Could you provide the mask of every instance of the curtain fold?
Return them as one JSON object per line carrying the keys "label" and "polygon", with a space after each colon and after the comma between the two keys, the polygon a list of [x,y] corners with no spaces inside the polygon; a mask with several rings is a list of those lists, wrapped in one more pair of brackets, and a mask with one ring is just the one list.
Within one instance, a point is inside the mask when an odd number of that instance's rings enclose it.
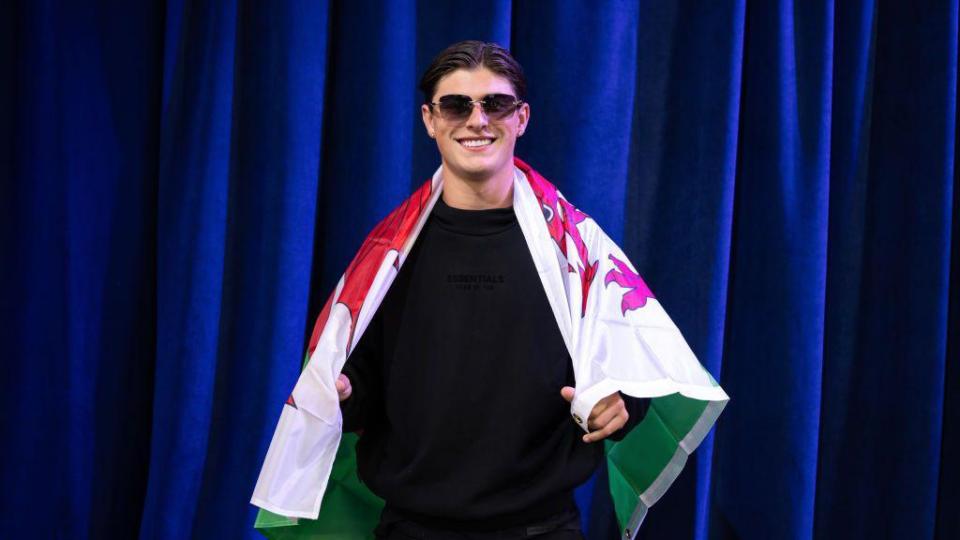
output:
{"label": "curtain fold", "polygon": [[243,508],[241,523],[249,523],[255,512],[249,505],[249,481],[259,473],[259,465],[246,457],[253,453],[264,453],[272,435],[275,418],[298,373],[296,362],[273,362],[279,358],[299,359],[302,352],[301,334],[307,310],[320,161],[325,96],[327,36],[315,29],[328,26],[327,7],[314,1],[271,6],[255,2],[239,4],[235,69],[244,76],[235,77],[231,158],[227,205],[227,233],[218,349],[209,444],[203,462],[202,482],[192,527],[194,538],[214,538],[224,534],[224,508]]}
{"label": "curtain fold", "polygon": [[[805,3],[801,10],[788,1],[748,4],[738,163],[722,383],[733,382],[731,414],[725,418],[730,428],[716,431],[715,498],[718,511],[733,531],[748,527],[760,536],[774,538],[811,538],[816,477],[825,294],[831,94],[833,30],[833,8],[829,2]],[[764,482],[766,498],[738,498],[766,471],[778,471]]]}
{"label": "curtain fold", "polygon": [[[439,49],[461,39],[483,39],[509,46],[527,71],[532,120],[516,154],[542,172],[621,244],[703,362],[733,399],[674,487],[650,510],[641,538],[953,538],[960,535],[960,398],[960,229],[957,156],[958,1],[921,5],[886,0],[836,1],[604,2],[289,1],[60,3],[39,0],[0,7],[0,116],[0,339],[6,353],[0,385],[0,535],[7,537],[255,538],[249,497],[280,410],[298,375],[308,330],[338,277],[371,227],[435,170],[440,159],[420,120],[419,76]],[[577,492],[589,538],[611,538],[613,516],[602,471]]]}
{"label": "curtain fold", "polygon": [[[703,364],[718,380],[723,377],[722,362],[726,322],[737,166],[745,32],[745,2],[690,4],[662,2],[641,5],[636,82],[624,226],[624,248],[634,259]],[[649,515],[644,526],[652,538],[686,537],[705,538],[708,532],[714,436],[710,434],[693,455],[687,469]],[[670,29],[660,32],[642,32],[643,27]]]}
{"label": "curtain fold", "polygon": [[149,446],[154,367],[156,262],[153,247],[155,231],[156,151],[159,127],[161,16],[157,5],[84,9],[80,6],[38,1],[3,7],[2,69],[3,157],[0,173],[0,340],[3,346],[0,398],[0,524],[4,536],[84,538],[101,537],[113,529],[136,535],[143,503]]}
{"label": "curtain fold", "polygon": [[175,55],[164,59],[167,73],[173,78],[164,97],[158,177],[157,292],[157,326],[155,392],[147,496],[141,523],[141,538],[189,537],[198,504],[211,427],[222,329],[221,321],[228,232],[228,211],[234,118],[237,4],[197,5],[184,3],[167,5],[166,33],[178,37],[180,43],[166,48]]}
{"label": "curtain fold", "polygon": [[[847,206],[836,209],[849,215],[831,224],[831,239],[850,250],[837,255],[831,298],[832,338],[827,344],[824,409],[817,519],[820,535],[841,526],[855,536],[886,534],[896,537],[933,537],[938,503],[937,492],[941,455],[951,254],[951,224],[954,217],[956,122],[957,4],[942,7],[940,11],[922,9],[890,2],[847,15],[872,52],[849,54],[860,58],[856,71],[871,74],[866,85],[870,103],[849,107],[869,117],[851,126],[837,126],[838,143],[862,147],[843,156],[847,163],[834,182]],[[883,496],[865,497],[846,486],[868,483]],[[854,86],[851,93],[864,94]]]}

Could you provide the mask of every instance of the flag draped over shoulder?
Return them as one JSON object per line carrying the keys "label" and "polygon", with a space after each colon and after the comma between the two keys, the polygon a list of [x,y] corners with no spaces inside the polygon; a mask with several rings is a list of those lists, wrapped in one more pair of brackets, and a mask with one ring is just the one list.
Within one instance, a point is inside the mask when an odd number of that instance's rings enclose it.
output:
{"label": "flag draped over shoulder", "polygon": [[[698,361],[680,333],[621,250],[591,218],[569,203],[550,182],[517,158],[513,195],[514,210],[573,364],[577,391],[570,408],[573,419],[586,431],[586,420],[597,401],[617,391],[631,396],[653,398],[646,417],[622,441],[605,441],[611,495],[623,535],[632,539],[648,508],[664,494],[718,417],[729,398]],[[354,449],[356,435],[342,433],[342,422],[335,382],[353,346],[357,343],[412,247],[442,190],[442,170],[438,171],[368,235],[317,319],[304,368],[282,412],[251,501],[261,509],[255,525],[271,539],[371,538],[383,503],[357,480]]]}

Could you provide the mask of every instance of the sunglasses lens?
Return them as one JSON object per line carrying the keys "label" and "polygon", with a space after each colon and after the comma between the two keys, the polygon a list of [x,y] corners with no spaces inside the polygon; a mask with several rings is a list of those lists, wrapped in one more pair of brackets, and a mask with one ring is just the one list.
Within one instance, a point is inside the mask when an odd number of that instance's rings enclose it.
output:
{"label": "sunglasses lens", "polygon": [[472,111],[473,106],[469,97],[462,95],[445,95],[440,98],[438,103],[440,111],[444,117],[452,120],[457,119],[463,119],[469,117]]}
{"label": "sunglasses lens", "polygon": [[513,111],[517,100],[512,96],[504,94],[493,94],[485,97],[483,101],[483,108],[488,115],[495,117],[502,117],[507,115]]}
{"label": "sunglasses lens", "polygon": [[[470,97],[463,95],[444,95],[438,99],[438,107],[443,117],[452,121],[461,121],[469,117],[473,111],[473,103]],[[509,115],[516,109],[517,101],[515,97],[507,94],[491,94],[484,97],[481,102],[484,113],[493,119],[501,119]]]}

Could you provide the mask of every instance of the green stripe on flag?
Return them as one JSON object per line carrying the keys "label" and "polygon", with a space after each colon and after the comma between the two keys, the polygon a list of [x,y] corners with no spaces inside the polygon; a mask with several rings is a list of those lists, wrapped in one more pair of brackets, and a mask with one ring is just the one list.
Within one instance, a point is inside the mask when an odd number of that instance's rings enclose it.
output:
{"label": "green stripe on flag", "polygon": [[685,438],[703,414],[710,402],[690,399],[678,394],[653,398],[645,419],[620,442],[607,441],[605,445],[611,495],[621,529],[626,526],[638,504],[640,495],[646,492],[669,466],[682,466],[682,463],[672,463],[679,447],[679,442]]}
{"label": "green stripe on flag", "polygon": [[608,465],[608,473],[610,493],[614,508],[617,520],[620,525],[621,530],[628,521],[639,500],[637,493],[630,485],[628,481],[623,475],[618,467],[612,466]]}
{"label": "green stripe on flag", "polygon": [[653,399],[651,405],[651,409],[656,410],[662,421],[673,434],[678,442],[684,438],[692,429],[710,402],[691,399],[678,394],[674,394]]}

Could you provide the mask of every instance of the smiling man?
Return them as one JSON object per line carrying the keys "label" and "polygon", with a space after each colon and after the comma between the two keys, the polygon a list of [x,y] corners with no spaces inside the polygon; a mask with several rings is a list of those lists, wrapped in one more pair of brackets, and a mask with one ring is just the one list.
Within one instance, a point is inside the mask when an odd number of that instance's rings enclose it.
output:
{"label": "smiling man", "polygon": [[500,46],[473,41],[456,44],[441,53],[427,70],[420,85],[426,102],[420,107],[427,134],[436,140],[441,158],[442,193],[389,292],[338,380],[346,431],[363,430],[358,447],[359,477],[387,503],[377,534],[384,538],[447,537],[453,532],[490,532],[492,538],[525,537],[528,529],[540,531],[540,538],[578,538],[579,520],[572,493],[593,472],[603,455],[602,446],[590,444],[640,420],[647,402],[635,399],[629,412],[618,392],[596,405],[587,442],[567,411],[575,382],[570,358],[513,208],[513,184],[521,173],[514,164],[514,146],[530,121],[530,106],[524,101],[525,81],[519,64]]}
{"label": "smiling man", "polygon": [[525,83],[518,64],[503,49],[468,43],[446,50],[425,73],[421,86],[426,102],[421,109],[424,124],[430,137],[436,139],[442,161],[444,185],[443,199],[449,205],[460,208],[478,210],[511,206],[514,174],[514,148],[518,137],[522,135],[530,118],[530,106],[522,100],[525,90]]}
{"label": "smiling man", "polygon": [[[253,497],[254,504],[282,516],[316,518],[320,512],[323,534],[343,535],[334,524],[368,489],[385,503],[375,529],[377,538],[573,539],[582,537],[572,491],[593,473],[606,451],[601,441],[621,441],[652,411],[657,421],[617,451],[614,443],[608,456],[618,474],[610,478],[624,535],[632,538],[649,505],[662,495],[722,409],[727,397],[699,364],[674,326],[622,253],[588,216],[567,201],[547,180],[513,155],[516,142],[532,118],[522,69],[509,52],[493,43],[469,41],[453,44],[436,57],[421,80],[423,125],[440,150],[441,165],[436,174],[369,235],[319,317],[309,349],[309,361],[284,410]],[[352,448],[336,453],[342,431],[362,433],[355,448],[356,468],[363,485],[350,485]],[[683,395],[650,410],[650,397]]]}

